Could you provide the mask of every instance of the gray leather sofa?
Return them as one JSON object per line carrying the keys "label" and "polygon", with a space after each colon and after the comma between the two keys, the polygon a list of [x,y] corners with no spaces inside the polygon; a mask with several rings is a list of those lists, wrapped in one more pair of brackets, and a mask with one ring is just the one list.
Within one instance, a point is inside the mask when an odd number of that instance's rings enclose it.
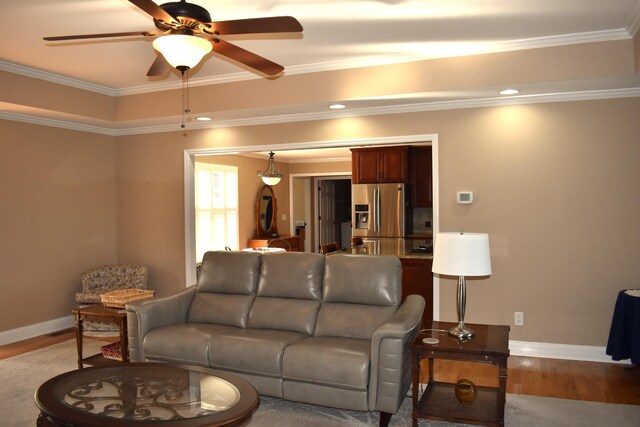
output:
{"label": "gray leather sofa", "polygon": [[401,305],[401,262],[395,257],[298,253],[267,254],[223,251],[205,253],[197,284],[173,296],[127,304],[130,359],[134,361],[163,361],[203,366],[232,372],[250,382],[260,394],[295,401],[358,411],[380,411],[380,424],[385,426],[401,404],[409,389],[411,376],[411,344],[419,331],[424,305],[422,296],[409,295]]}

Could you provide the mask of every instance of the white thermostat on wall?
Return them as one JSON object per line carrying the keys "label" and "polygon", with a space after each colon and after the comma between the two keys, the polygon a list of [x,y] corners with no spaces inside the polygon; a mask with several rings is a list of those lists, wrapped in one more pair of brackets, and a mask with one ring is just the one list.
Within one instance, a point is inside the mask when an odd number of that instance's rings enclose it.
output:
{"label": "white thermostat on wall", "polygon": [[460,204],[471,204],[473,201],[473,193],[469,191],[460,191],[462,192],[457,192],[457,203]]}

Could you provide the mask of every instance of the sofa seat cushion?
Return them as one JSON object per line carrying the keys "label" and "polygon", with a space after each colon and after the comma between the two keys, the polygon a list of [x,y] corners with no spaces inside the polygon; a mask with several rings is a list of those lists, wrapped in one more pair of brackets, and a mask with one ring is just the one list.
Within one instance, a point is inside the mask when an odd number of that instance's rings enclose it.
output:
{"label": "sofa seat cushion", "polygon": [[288,380],[312,383],[353,390],[366,390],[368,385],[371,344],[370,340],[338,337],[311,337],[302,341],[293,344],[286,348],[283,363],[283,379]]}
{"label": "sofa seat cushion", "polygon": [[145,336],[143,344],[144,353],[147,360],[152,360],[191,364],[205,367],[209,366],[208,353],[211,337],[221,333],[231,333],[239,328],[222,325],[190,323],[183,323],[153,329]]}
{"label": "sofa seat cushion", "polygon": [[243,373],[275,377],[281,377],[283,352],[286,347],[309,336],[296,332],[261,329],[240,329],[212,336],[209,351],[209,359],[211,368],[227,370]]}

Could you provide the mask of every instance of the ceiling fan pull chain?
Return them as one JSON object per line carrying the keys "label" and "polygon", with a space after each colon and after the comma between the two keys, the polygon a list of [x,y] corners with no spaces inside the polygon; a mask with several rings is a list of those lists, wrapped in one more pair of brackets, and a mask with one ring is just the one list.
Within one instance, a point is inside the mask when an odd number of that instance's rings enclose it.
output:
{"label": "ceiling fan pull chain", "polygon": [[185,98],[184,94],[185,90],[185,77],[183,72],[182,74],[181,95],[181,128],[185,128],[184,112],[185,102]]}
{"label": "ceiling fan pull chain", "polygon": [[182,103],[181,101],[182,107],[181,116],[182,120],[181,124],[181,128],[186,128],[185,121],[185,115],[190,112],[189,103],[189,90],[188,73],[188,69],[183,71],[182,72],[182,84],[181,97]]}
{"label": "ceiling fan pull chain", "polygon": [[186,106],[184,111],[188,114],[191,112],[190,109],[190,94],[189,75],[189,69],[187,69],[185,75],[186,73]]}

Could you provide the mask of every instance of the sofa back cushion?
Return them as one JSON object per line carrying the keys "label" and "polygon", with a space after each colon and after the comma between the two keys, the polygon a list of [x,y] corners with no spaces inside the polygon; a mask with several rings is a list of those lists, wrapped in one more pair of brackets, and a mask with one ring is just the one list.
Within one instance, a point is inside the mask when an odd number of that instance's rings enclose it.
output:
{"label": "sofa back cushion", "polygon": [[319,311],[314,335],[370,339],[377,327],[394,315],[401,302],[402,284],[402,267],[399,259],[395,257],[356,255],[330,255],[326,257],[323,285],[323,293],[322,304]]}
{"label": "sofa back cushion", "polygon": [[210,251],[204,255],[198,278],[196,293],[188,314],[188,322],[213,323],[241,327],[246,327],[250,307],[255,297],[260,269],[261,259],[259,253],[222,251]]}
{"label": "sofa back cushion", "polygon": [[249,315],[248,327],[292,331],[304,333],[312,335],[321,298],[322,281],[324,266],[324,256],[320,254],[289,252],[276,254],[263,254],[257,294]]}

